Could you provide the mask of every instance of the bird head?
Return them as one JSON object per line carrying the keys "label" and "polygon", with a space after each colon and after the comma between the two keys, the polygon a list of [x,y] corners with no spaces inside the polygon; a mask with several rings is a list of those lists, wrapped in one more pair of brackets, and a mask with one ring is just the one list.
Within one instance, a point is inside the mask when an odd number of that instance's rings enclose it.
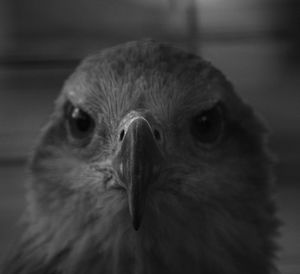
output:
{"label": "bird head", "polygon": [[261,273],[257,269],[266,270],[270,268],[273,250],[272,239],[274,228],[273,208],[270,196],[270,161],[265,148],[265,128],[250,108],[237,96],[231,85],[221,72],[201,58],[165,44],[147,40],[129,43],[102,51],[85,59],[65,83],[50,120],[44,128],[31,161],[32,180],[28,192],[29,235],[33,238],[37,249],[48,259],[61,254],[69,258],[69,263],[62,263],[61,269],[73,261],[83,261],[101,265],[102,273],[109,273],[108,258],[113,258],[115,266],[130,271],[135,264],[136,273],[144,273],[141,269],[151,269],[150,273],[182,273],[183,269],[192,271],[204,269],[209,273],[236,273],[243,268],[244,273]]}

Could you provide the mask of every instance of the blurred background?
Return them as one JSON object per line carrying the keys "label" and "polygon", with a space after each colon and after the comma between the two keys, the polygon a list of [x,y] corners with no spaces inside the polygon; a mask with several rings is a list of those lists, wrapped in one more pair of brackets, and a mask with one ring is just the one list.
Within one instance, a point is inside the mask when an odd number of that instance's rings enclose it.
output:
{"label": "blurred background", "polygon": [[234,84],[239,94],[254,107],[268,123],[272,133],[271,145],[279,159],[276,170],[277,176],[279,213],[284,223],[279,241],[282,248],[279,255],[278,265],[282,273],[300,273],[300,77],[300,0],[101,0],[54,0],[50,1],[38,0],[0,0],[0,259],[4,256],[9,245],[19,231],[17,221],[24,207],[24,182],[26,178],[26,158],[31,150],[41,125],[46,121],[65,78],[70,74],[81,58],[94,51],[130,40],[150,37],[162,41],[167,41],[177,46],[200,54],[222,70]]}

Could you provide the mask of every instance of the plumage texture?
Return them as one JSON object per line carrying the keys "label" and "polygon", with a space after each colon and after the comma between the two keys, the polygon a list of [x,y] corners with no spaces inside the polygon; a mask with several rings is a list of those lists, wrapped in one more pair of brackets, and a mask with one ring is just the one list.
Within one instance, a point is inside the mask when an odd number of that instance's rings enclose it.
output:
{"label": "plumage texture", "polygon": [[[114,274],[121,273],[144,274],[152,273],[255,274],[268,274],[276,272],[273,262],[275,249],[274,240],[278,226],[272,194],[271,170],[272,164],[266,148],[266,131],[251,109],[235,93],[231,85],[220,71],[201,58],[170,46],[150,40],[129,43],[105,50],[84,60],[66,82],[56,103],[54,113],[42,132],[37,146],[30,163],[32,176],[28,188],[28,205],[24,219],[25,230],[19,245],[15,246],[4,267],[3,273],[36,274]],[[142,224],[138,232],[133,229],[128,208],[127,194],[123,191],[110,189],[108,185],[116,181],[111,161],[116,149],[118,127],[125,115],[134,110],[148,112],[159,125],[163,134],[164,163],[158,178],[149,188]],[[220,103],[224,107],[225,125],[221,141],[214,146],[206,147],[198,144],[191,135],[190,120],[198,113]],[[65,124],[64,110],[67,100],[82,108],[96,120],[95,132],[90,143],[83,147],[78,147],[70,142]]]}

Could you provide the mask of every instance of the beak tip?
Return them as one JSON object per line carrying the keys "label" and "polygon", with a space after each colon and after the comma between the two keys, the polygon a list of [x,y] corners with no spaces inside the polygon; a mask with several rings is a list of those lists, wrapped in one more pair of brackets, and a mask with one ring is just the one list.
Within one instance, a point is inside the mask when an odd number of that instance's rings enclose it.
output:
{"label": "beak tip", "polygon": [[137,231],[139,230],[141,223],[140,219],[138,218],[133,218],[132,224],[134,229]]}
{"label": "beak tip", "polygon": [[133,224],[133,226],[136,232],[137,230],[138,232],[140,225],[139,224]]}
{"label": "beak tip", "polygon": [[133,207],[131,203],[129,203],[129,213],[132,221],[132,225],[135,230],[137,231],[140,227],[141,223],[141,219],[137,213],[137,212],[133,210]]}

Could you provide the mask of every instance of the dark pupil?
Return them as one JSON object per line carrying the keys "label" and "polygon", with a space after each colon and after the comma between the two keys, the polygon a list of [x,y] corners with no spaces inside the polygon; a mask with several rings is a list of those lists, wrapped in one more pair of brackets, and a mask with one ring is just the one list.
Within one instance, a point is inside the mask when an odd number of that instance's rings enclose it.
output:
{"label": "dark pupil", "polygon": [[81,110],[78,108],[74,108],[74,110],[71,116],[72,119],[74,124],[76,124],[73,126],[76,126],[77,130],[83,133],[89,131],[89,130],[91,126],[91,120],[89,116]]}
{"label": "dark pupil", "polygon": [[90,135],[90,134],[94,128],[94,122],[92,118],[85,112],[79,108],[74,106],[70,106],[68,107],[67,116],[67,120],[69,125],[69,129],[71,134],[74,138],[81,139],[86,137]]}
{"label": "dark pupil", "polygon": [[217,106],[209,110],[203,112],[195,117],[192,124],[192,133],[197,140],[203,143],[211,143],[216,141],[219,137],[222,131],[223,123],[221,112],[220,108]]}

